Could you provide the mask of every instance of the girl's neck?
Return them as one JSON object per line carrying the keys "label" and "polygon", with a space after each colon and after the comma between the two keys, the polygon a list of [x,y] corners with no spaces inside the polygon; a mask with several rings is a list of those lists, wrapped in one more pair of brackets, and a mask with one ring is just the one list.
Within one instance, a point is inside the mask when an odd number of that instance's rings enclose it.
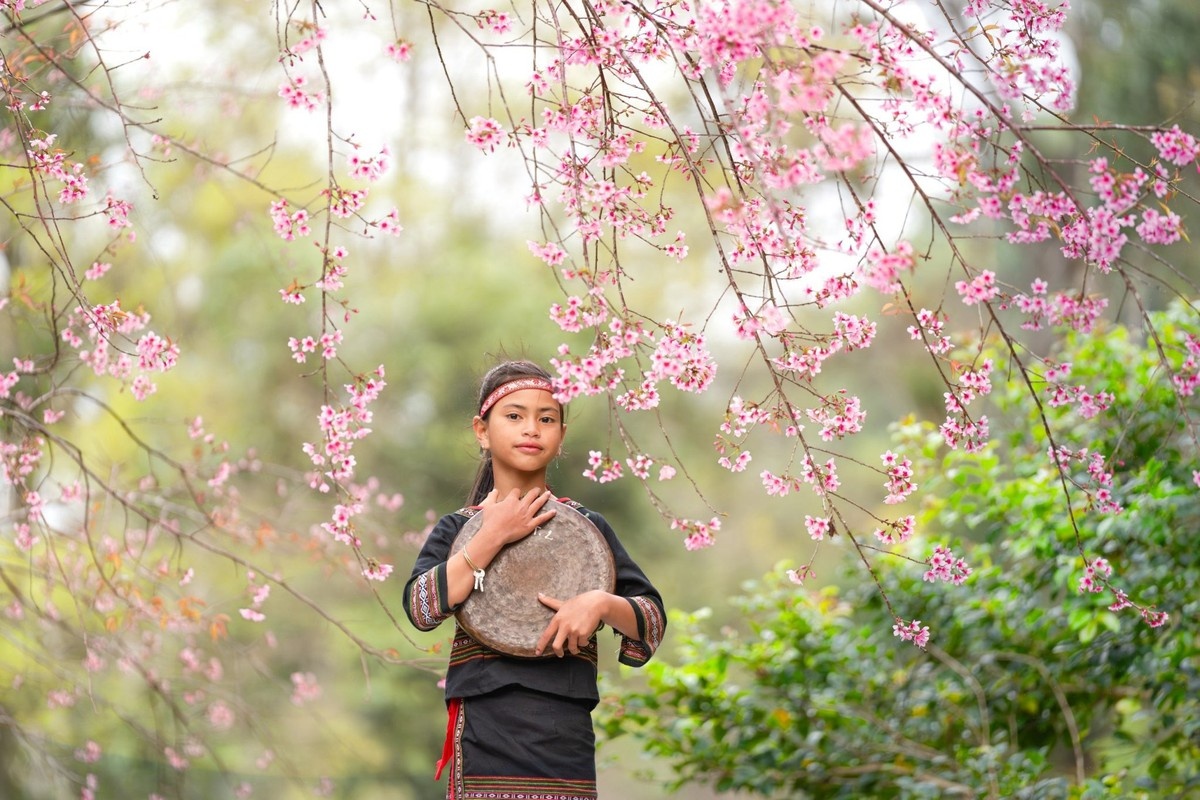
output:
{"label": "girl's neck", "polygon": [[517,489],[520,495],[523,496],[531,491],[543,491],[547,489],[544,473],[540,475],[511,475],[495,474],[494,479],[494,486],[499,497],[503,497],[510,493],[513,489]]}

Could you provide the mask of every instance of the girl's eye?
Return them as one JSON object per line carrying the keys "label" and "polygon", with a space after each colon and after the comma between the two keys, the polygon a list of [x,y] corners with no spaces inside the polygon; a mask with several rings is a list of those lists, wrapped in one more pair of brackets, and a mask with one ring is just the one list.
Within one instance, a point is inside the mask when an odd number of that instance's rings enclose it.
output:
{"label": "girl's eye", "polygon": [[519,419],[519,415],[515,412],[511,412],[505,416],[511,420],[515,421]]}

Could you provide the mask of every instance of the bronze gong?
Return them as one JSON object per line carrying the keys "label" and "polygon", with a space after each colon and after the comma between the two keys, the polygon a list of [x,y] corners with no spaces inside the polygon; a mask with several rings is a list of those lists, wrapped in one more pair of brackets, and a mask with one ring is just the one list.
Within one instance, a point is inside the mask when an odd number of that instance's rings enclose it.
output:
{"label": "bronze gong", "polygon": [[[615,591],[616,569],[612,552],[599,529],[584,515],[570,506],[555,500],[548,500],[542,510],[556,510],[555,516],[523,539],[505,546],[487,568],[482,589],[474,591],[456,612],[459,625],[472,636],[492,649],[513,656],[534,657],[534,647],[555,613],[536,599],[539,592],[563,601],[591,590]],[[461,550],[481,529],[485,510],[467,521],[452,544],[451,557]],[[548,647],[545,654],[554,655]]]}

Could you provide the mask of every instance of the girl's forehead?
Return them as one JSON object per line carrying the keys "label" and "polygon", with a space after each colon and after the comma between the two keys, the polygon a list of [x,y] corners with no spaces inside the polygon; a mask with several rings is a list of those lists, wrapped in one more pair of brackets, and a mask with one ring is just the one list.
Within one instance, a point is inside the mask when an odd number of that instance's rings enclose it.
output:
{"label": "girl's forehead", "polygon": [[555,399],[550,391],[538,388],[530,388],[514,391],[502,398],[495,406],[500,407],[517,406],[527,409],[561,411],[561,404]]}

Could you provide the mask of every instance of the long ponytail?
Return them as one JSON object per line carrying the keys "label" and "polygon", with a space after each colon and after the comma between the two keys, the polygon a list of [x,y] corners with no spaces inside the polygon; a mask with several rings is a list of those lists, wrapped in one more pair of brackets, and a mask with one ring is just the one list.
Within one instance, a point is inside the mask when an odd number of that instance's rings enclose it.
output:
{"label": "long ponytail", "polygon": [[492,459],[489,451],[484,451],[481,457],[481,462],[478,468],[474,482],[467,499],[467,506],[479,506],[487,496],[494,488],[494,476]]}

